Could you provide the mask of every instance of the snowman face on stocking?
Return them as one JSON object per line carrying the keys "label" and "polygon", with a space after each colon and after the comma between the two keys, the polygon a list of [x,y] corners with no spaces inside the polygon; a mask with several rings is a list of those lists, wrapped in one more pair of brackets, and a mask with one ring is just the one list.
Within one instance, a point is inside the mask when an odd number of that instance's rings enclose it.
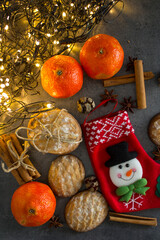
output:
{"label": "snowman face on stocking", "polygon": [[135,152],[129,152],[128,149],[128,143],[126,142],[121,142],[117,144],[109,147],[107,149],[108,154],[112,157],[104,164],[109,168],[109,172],[110,178],[113,184],[117,187],[116,192],[117,196],[121,196],[120,200],[118,201],[124,201],[128,202],[132,196],[133,192],[138,193],[144,195],[149,188],[150,187],[145,187],[148,181],[144,178],[142,178],[143,172],[142,166],[137,158],[137,153]]}
{"label": "snowman face on stocking", "polygon": [[134,158],[135,159],[132,159],[123,163],[115,165],[115,166],[110,167],[109,172],[111,180],[115,186],[119,187],[129,185],[142,178],[142,176],[143,172],[142,167],[138,159]]}

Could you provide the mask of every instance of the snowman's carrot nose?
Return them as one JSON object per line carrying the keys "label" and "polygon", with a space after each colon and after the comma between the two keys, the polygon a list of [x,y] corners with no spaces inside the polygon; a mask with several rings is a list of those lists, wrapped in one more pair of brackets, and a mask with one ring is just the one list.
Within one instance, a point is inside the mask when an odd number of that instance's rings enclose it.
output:
{"label": "snowman's carrot nose", "polygon": [[132,172],[132,169],[130,169],[130,170],[126,172],[126,176],[128,177],[131,176]]}

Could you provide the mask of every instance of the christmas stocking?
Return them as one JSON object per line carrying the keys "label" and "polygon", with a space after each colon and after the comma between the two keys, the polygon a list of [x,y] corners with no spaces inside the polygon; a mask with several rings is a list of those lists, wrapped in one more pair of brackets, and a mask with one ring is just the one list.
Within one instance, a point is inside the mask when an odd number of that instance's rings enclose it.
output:
{"label": "christmas stocking", "polygon": [[[128,115],[126,111],[119,111],[88,122],[85,120],[82,126],[83,131],[88,152],[96,175],[100,183],[102,192],[111,208],[115,211],[120,212],[132,212],[152,208],[156,208],[160,207],[160,165],[150,158],[142,147],[135,135],[134,130],[130,122]],[[91,113],[106,102],[104,101],[96,107]]]}

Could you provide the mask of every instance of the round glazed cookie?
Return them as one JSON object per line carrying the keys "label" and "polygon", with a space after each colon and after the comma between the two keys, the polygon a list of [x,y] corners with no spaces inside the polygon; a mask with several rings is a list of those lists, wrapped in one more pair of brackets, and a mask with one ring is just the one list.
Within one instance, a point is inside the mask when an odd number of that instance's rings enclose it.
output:
{"label": "round glazed cookie", "polygon": [[160,145],[160,113],[158,114],[152,118],[149,124],[149,126],[148,130],[149,136],[152,142],[156,144],[156,145]]}
{"label": "round glazed cookie", "polygon": [[55,109],[53,110],[41,113],[37,116],[31,118],[28,124],[28,128],[27,132],[28,138],[32,140],[31,143],[38,151],[46,153],[61,154],[67,154],[71,152],[77,148],[81,141],[82,137],[82,133],[81,128],[79,124],[75,118],[64,109],[60,110],[61,109]]}
{"label": "round glazed cookie", "polygon": [[76,156],[70,155],[63,155],[65,156],[60,156],[55,160],[52,163],[49,170],[48,178],[49,184],[54,193],[59,196],[64,197],[69,197],[73,195],[78,192],[78,191],[81,187],[85,176],[85,172],[84,167],[82,163]]}
{"label": "round glazed cookie", "polygon": [[76,231],[81,232],[85,232],[91,230],[95,228],[103,222],[106,217],[108,213],[108,206],[102,194],[96,191],[94,192],[87,190],[82,192],[81,192],[72,197],[71,199],[67,204],[65,210],[65,215],[66,221],[70,228]]}

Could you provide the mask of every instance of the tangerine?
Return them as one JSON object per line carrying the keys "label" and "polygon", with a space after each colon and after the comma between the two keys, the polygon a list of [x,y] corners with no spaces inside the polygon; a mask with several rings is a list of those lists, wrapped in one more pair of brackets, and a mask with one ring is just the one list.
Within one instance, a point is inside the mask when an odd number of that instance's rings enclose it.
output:
{"label": "tangerine", "polygon": [[118,40],[111,36],[104,34],[98,34],[88,39],[85,43],[80,52],[80,61],[82,66],[88,75],[90,77],[94,79],[105,79],[110,78],[118,72],[121,68],[123,63],[124,57],[124,53],[123,49],[118,41]]}
{"label": "tangerine", "polygon": [[14,217],[19,224],[23,226],[28,227],[39,226],[47,222],[53,215],[55,210],[56,204],[56,199],[52,191],[48,185],[42,183],[36,182],[29,182],[19,187],[14,193],[12,197],[11,204],[11,210]]}
{"label": "tangerine", "polygon": [[70,97],[74,95],[82,88],[83,82],[83,73],[82,69],[80,65],[73,57],[62,55],[56,55],[46,61],[42,67],[41,72],[41,80],[42,86],[46,92],[55,98],[66,98]]}

